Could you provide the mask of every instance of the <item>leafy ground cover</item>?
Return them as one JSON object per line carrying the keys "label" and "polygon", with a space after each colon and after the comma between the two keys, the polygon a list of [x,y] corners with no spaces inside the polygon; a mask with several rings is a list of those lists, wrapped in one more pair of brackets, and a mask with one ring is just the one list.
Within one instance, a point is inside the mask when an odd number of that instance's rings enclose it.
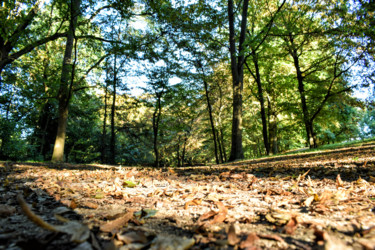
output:
{"label": "leafy ground cover", "polygon": [[156,169],[140,167],[119,167],[94,165],[48,164],[2,162],[0,169],[0,249],[266,249],[375,249],[375,145],[370,143],[359,147],[345,148],[321,152],[314,152],[274,157],[212,166]]}

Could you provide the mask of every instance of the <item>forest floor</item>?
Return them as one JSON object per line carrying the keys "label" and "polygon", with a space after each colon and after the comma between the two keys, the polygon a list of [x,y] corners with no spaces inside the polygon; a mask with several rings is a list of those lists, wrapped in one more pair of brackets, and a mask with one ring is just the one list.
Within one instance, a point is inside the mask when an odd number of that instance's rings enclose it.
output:
{"label": "forest floor", "polygon": [[156,169],[141,167],[126,167],[93,165],[47,164],[4,162],[0,163],[0,249],[270,249],[375,249],[375,143],[360,146],[327,151],[265,158],[212,166]]}

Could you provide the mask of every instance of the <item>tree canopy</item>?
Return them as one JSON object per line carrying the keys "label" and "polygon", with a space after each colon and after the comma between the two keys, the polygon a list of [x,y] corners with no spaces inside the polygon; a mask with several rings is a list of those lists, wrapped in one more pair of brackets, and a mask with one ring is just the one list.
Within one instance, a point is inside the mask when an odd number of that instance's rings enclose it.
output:
{"label": "tree canopy", "polygon": [[[289,1],[267,0],[258,1],[248,0],[201,0],[197,1],[163,0],[144,1],[140,0],[85,0],[17,1],[3,1],[0,10],[0,160],[22,160],[84,162],[95,162],[132,165],[175,166],[224,162],[272,154],[303,147],[317,147],[324,144],[373,137],[375,132],[374,91],[374,14],[375,4],[371,1],[323,1],[301,0]],[[358,96],[358,92],[365,92],[367,96]]]}

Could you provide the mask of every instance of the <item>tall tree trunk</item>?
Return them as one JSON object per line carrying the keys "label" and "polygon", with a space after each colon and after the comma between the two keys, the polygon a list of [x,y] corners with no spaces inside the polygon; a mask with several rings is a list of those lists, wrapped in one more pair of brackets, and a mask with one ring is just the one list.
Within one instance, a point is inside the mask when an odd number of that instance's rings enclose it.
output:
{"label": "tall tree trunk", "polygon": [[216,164],[219,164],[218,150],[217,143],[216,135],[214,121],[213,122],[212,107],[210,102],[209,95],[208,84],[206,80],[203,80],[204,84],[206,98],[209,115],[211,128],[213,137],[214,145],[214,149]]}
{"label": "tall tree trunk", "polygon": [[289,33],[289,36],[283,39],[288,43],[289,54],[292,56],[294,64],[296,71],[298,86],[298,91],[299,91],[302,110],[303,117],[303,121],[305,126],[307,143],[310,148],[316,148],[315,144],[313,132],[313,123],[311,119],[310,120],[309,112],[307,104],[305,91],[304,86],[304,77],[301,70],[300,65],[298,52],[295,45],[293,35]]}
{"label": "tall tree trunk", "polygon": [[276,113],[272,108],[271,103],[269,98],[268,97],[269,116],[269,127],[268,125],[269,131],[269,139],[270,151],[273,153],[271,154],[276,154],[278,153],[277,136],[277,117]]}
{"label": "tall tree trunk", "polygon": [[153,115],[153,124],[154,142],[153,140],[154,146],[154,150],[155,158],[154,167],[157,168],[160,166],[159,154],[158,147],[158,133],[159,125],[161,114],[161,95],[160,93],[155,95],[157,95],[157,101],[155,109]]}
{"label": "tall tree trunk", "polygon": [[181,160],[180,153],[180,149],[181,135],[178,136],[177,151],[176,149],[177,155],[177,166],[180,167],[181,167]]}
{"label": "tall tree trunk", "polygon": [[242,104],[243,82],[243,67],[244,59],[243,48],[243,44],[245,40],[246,34],[247,17],[248,7],[249,0],[244,0],[242,8],[242,12],[241,29],[239,43],[238,54],[236,49],[235,32],[234,26],[235,22],[233,6],[233,0],[228,0],[228,9],[229,31],[229,41],[230,47],[231,67],[233,87],[233,106],[232,129],[232,133],[231,142],[232,146],[229,161],[233,161],[239,159],[243,159],[244,157],[242,142]]}
{"label": "tall tree trunk", "polygon": [[224,157],[224,161],[227,162],[227,158],[228,160],[225,147],[224,138],[224,133],[222,127],[220,130],[220,139],[223,153]]}
{"label": "tall tree trunk", "polygon": [[102,130],[101,143],[101,161],[102,163],[106,163],[106,150],[107,132],[106,128],[107,116],[107,105],[108,107],[107,101],[108,83],[109,80],[107,76],[104,97],[104,113]]}
{"label": "tall tree trunk", "polygon": [[58,96],[59,105],[58,110],[58,124],[56,138],[52,157],[51,161],[56,162],[60,162],[64,161],[64,149],[65,145],[66,131],[68,115],[68,107],[71,95],[71,88],[73,77],[73,70],[72,55],[75,32],[76,25],[78,16],[80,12],[80,6],[81,0],[71,0],[70,5],[70,21],[69,30],[67,36],[65,51],[63,62],[59,91]]}
{"label": "tall tree trunk", "polygon": [[116,141],[115,126],[116,106],[116,98],[117,92],[116,94],[117,88],[117,56],[115,53],[114,60],[114,65],[113,70],[114,74],[113,85],[112,107],[111,108],[111,130],[110,149],[110,153],[111,157],[110,158],[110,162],[111,164],[115,164],[116,162]]}
{"label": "tall tree trunk", "polygon": [[216,130],[216,136],[218,144],[219,151],[220,161],[222,164],[224,161],[223,153],[222,149],[221,142],[219,135],[219,130]]}
{"label": "tall tree trunk", "polygon": [[299,91],[302,109],[303,117],[306,133],[308,146],[311,148],[315,148],[315,143],[313,137],[313,127],[312,129],[313,124],[310,120],[309,117],[309,113],[306,100],[304,85],[303,81],[303,77],[299,63],[299,58],[296,51],[293,55],[294,63],[297,74],[298,87],[298,91]]}
{"label": "tall tree trunk", "polygon": [[269,155],[270,153],[270,146],[268,136],[267,122],[265,108],[263,90],[260,74],[260,71],[258,61],[258,54],[254,51],[252,52],[253,56],[253,61],[255,68],[255,79],[257,84],[258,92],[258,98],[260,103],[261,109],[262,130],[263,135],[263,139],[266,151],[266,154]]}

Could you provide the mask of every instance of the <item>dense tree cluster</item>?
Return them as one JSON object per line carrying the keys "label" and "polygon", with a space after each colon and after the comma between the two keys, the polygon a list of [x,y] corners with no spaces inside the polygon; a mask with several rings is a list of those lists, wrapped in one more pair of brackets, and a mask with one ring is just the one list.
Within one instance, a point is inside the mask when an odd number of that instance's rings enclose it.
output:
{"label": "dense tree cluster", "polygon": [[[375,136],[374,85],[374,14],[375,6],[372,1],[250,0],[155,0],[151,1],[135,0],[84,0],[18,1],[3,1],[0,7],[0,160],[21,160],[85,162],[97,162],[115,164],[148,164],[154,167],[229,161],[272,154],[305,146],[312,148],[325,144]],[[134,94],[130,87],[143,82],[142,94]],[[367,97],[360,99],[353,94],[361,90],[367,93]]]}

